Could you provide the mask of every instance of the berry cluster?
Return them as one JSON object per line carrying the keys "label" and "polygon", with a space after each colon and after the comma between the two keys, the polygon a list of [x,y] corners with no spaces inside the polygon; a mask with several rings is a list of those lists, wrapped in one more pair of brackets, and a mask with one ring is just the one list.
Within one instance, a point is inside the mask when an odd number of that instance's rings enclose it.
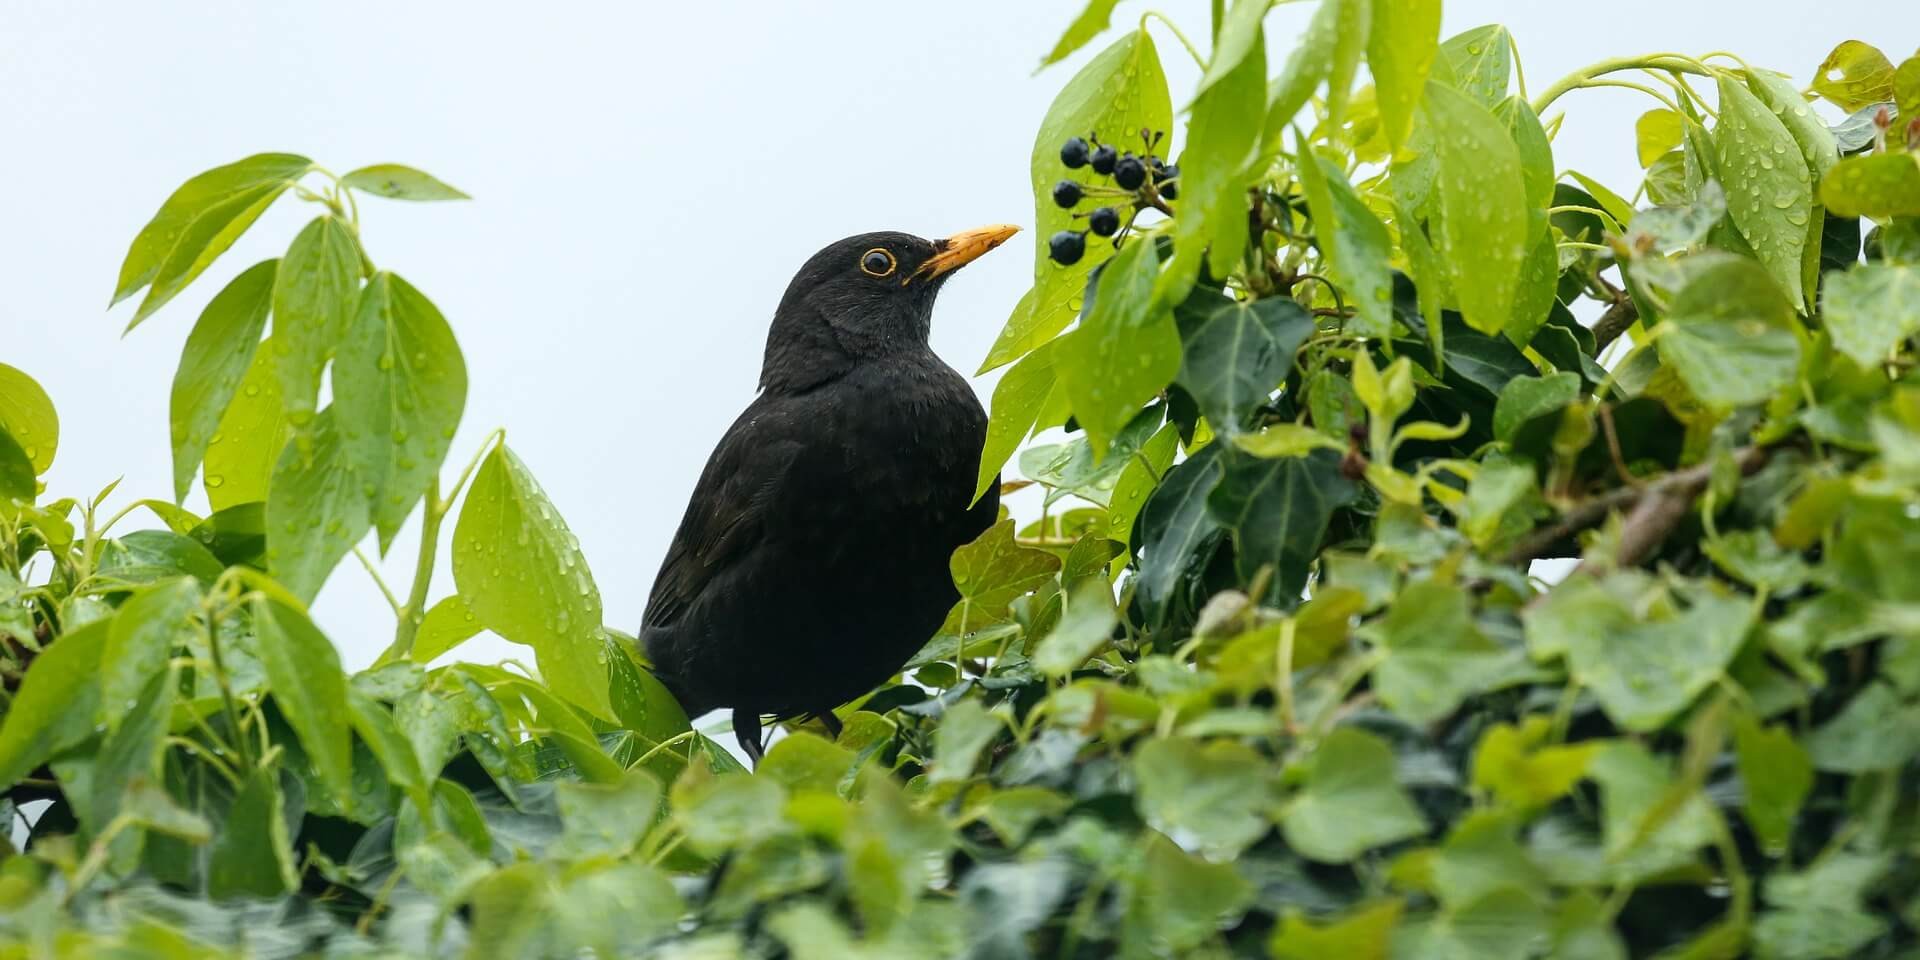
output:
{"label": "berry cluster", "polygon": [[[1059,159],[1067,169],[1089,168],[1100,177],[1111,179],[1115,186],[1087,185],[1064,179],[1055,184],[1052,194],[1055,203],[1065,209],[1073,209],[1088,197],[1111,198],[1132,206],[1128,218],[1145,208],[1167,209],[1162,201],[1177,198],[1179,169],[1152,152],[1164,135],[1159,132],[1144,130],[1140,133],[1145,146],[1143,153],[1121,152],[1112,145],[1100,143],[1096,134],[1086,138],[1076,136],[1063,143]],[[1062,266],[1077,263],[1084,255],[1087,232],[1103,237],[1113,237],[1123,230],[1122,214],[1116,205],[1107,204],[1081,215],[1087,219],[1087,230],[1065,230],[1055,233],[1049,240],[1050,257]]]}

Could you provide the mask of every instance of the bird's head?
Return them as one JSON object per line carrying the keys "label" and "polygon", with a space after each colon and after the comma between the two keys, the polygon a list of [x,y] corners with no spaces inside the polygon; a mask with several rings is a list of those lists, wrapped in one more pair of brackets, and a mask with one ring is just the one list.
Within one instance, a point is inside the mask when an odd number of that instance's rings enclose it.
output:
{"label": "bird's head", "polygon": [[839,374],[854,362],[926,344],[936,294],[955,271],[1003,243],[1020,228],[1008,224],[965,231],[937,241],[899,232],[879,232],[856,235],[831,244],[809,258],[794,277],[782,299],[770,331],[761,387],[784,385],[804,387]]}

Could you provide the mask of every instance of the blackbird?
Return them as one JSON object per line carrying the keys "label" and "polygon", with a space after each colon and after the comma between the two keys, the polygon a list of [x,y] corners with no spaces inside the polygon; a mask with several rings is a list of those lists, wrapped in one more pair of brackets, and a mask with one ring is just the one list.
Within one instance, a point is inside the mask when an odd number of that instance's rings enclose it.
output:
{"label": "blackbird", "polygon": [[691,716],[731,707],[736,738],[756,763],[762,752],[761,719],[817,716],[837,735],[833,709],[890,678],[933,635],[958,597],[950,574],[949,555],[991,526],[998,513],[997,483],[971,504],[988,419],[966,380],[932,352],[928,339],[935,296],[954,271],[1001,244],[1019,228],[994,225],[934,241],[899,232],[868,233],[838,241],[811,257],[793,278],[775,312],[767,340],[757,397],[728,429],[710,456],[651,590],[640,635],[655,672]]}

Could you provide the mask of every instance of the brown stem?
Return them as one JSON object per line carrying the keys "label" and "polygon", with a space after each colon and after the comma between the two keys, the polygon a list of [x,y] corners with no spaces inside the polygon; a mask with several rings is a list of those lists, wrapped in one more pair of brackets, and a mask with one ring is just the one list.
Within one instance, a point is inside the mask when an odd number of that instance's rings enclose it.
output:
{"label": "brown stem", "polygon": [[[1556,543],[1603,522],[1613,511],[1633,506],[1622,526],[1621,544],[1614,565],[1621,567],[1636,566],[1661,543],[1684,516],[1689,505],[1712,480],[1713,464],[1709,462],[1665,475],[1642,486],[1617,488],[1588,500],[1565,512],[1558,521],[1527,536],[1506,557],[1508,564],[1524,564],[1546,554]],[[1765,463],[1771,451],[1760,447],[1744,447],[1733,454],[1742,476],[1753,474]],[[1583,561],[1579,569],[1591,570],[1591,561]]]}
{"label": "brown stem", "polygon": [[1634,325],[1639,319],[1638,311],[1632,300],[1623,296],[1607,309],[1592,328],[1596,343],[1596,355],[1607,348],[1610,344]]}

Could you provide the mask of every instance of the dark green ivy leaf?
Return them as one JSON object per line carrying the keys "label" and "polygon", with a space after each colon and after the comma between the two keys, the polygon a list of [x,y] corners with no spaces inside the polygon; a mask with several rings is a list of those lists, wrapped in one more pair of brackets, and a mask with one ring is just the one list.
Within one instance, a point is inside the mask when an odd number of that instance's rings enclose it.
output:
{"label": "dark green ivy leaf", "polygon": [[1284,298],[1271,298],[1245,303],[1235,303],[1221,308],[1185,337],[1178,382],[1194,396],[1216,433],[1231,435],[1243,430],[1248,417],[1290,373],[1296,351],[1314,331],[1314,319],[1295,301]]}
{"label": "dark green ivy leaf", "polygon": [[1295,606],[1334,510],[1351,503],[1356,494],[1355,484],[1341,473],[1341,456],[1329,450],[1316,450],[1302,457],[1263,459],[1232,448],[1222,453],[1223,471],[1219,484],[1206,496],[1207,511],[1213,521],[1230,532],[1235,542],[1237,571],[1243,583],[1251,583],[1263,567],[1272,566],[1273,572],[1265,602],[1288,607]]}

